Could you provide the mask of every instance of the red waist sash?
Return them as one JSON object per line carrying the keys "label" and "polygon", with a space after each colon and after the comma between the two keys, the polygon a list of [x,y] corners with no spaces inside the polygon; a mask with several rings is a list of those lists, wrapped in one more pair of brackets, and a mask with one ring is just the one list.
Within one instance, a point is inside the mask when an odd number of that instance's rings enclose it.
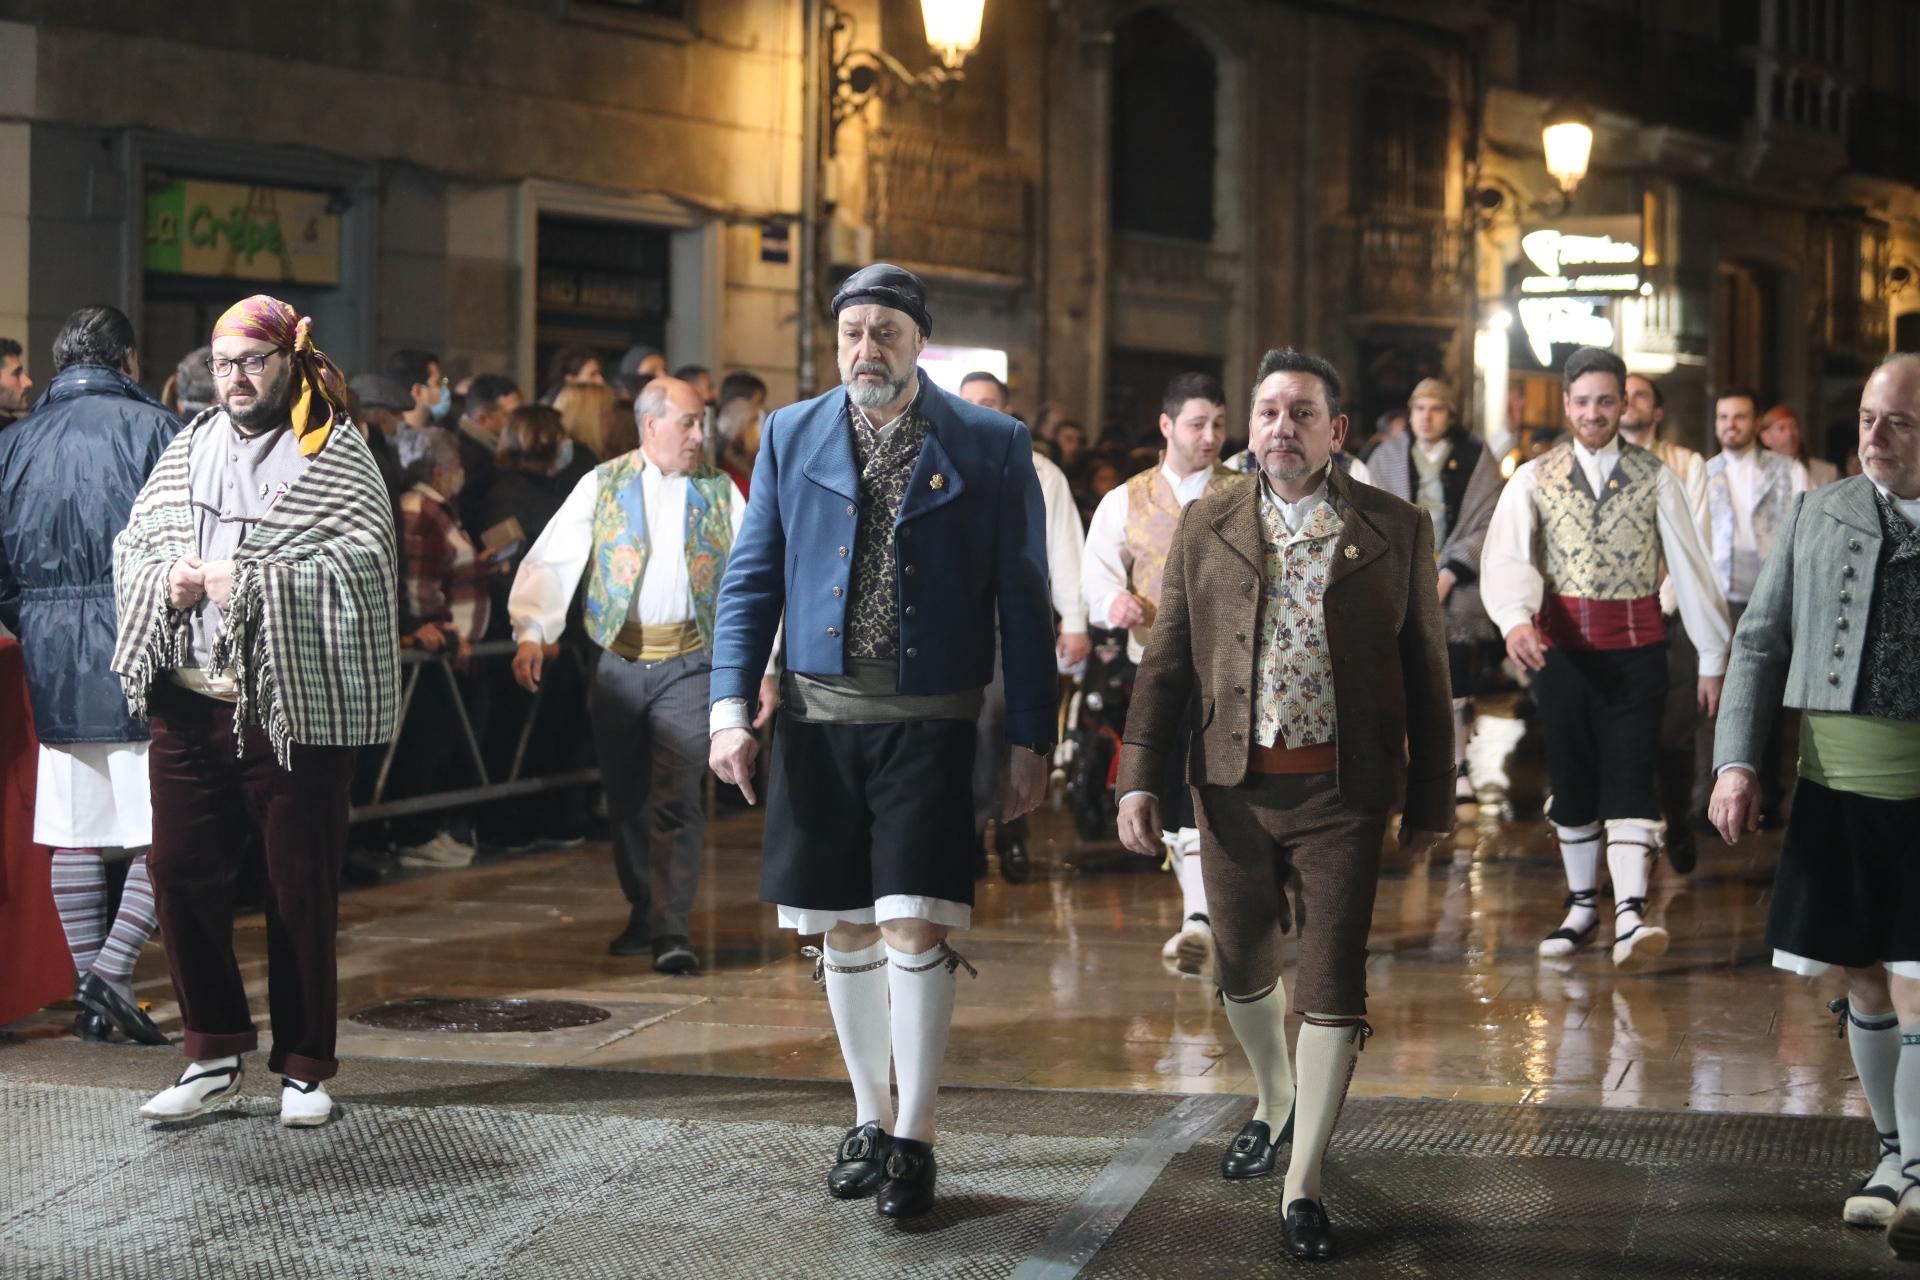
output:
{"label": "red waist sash", "polygon": [[1547,595],[1535,619],[1535,625],[1549,645],[1575,651],[1618,650],[1638,648],[1665,641],[1666,629],[1657,594],[1632,599],[1602,600],[1560,595]]}

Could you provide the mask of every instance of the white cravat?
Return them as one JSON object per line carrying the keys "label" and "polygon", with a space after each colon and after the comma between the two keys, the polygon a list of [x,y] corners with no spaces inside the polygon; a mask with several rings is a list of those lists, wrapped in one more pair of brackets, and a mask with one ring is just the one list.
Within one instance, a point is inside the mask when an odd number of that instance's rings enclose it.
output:
{"label": "white cravat", "polygon": [[1262,498],[1277,510],[1290,533],[1297,535],[1304,526],[1314,509],[1326,501],[1327,486],[1324,477],[1318,487],[1311,493],[1297,502],[1290,502],[1280,497],[1263,477],[1261,484]]}
{"label": "white cravat", "polygon": [[1920,498],[1902,499],[1893,494],[1891,490],[1871,480],[1878,493],[1888,498],[1893,504],[1897,512],[1911,525],[1920,528]]}

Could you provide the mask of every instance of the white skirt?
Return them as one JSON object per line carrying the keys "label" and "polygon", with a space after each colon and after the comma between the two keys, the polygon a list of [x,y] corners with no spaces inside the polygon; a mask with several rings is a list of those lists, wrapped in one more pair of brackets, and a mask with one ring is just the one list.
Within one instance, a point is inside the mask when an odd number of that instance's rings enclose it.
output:
{"label": "white skirt", "polygon": [[802,936],[824,934],[840,923],[871,926],[883,921],[902,919],[922,919],[948,928],[967,929],[970,924],[971,906],[945,899],[907,895],[887,895],[877,900],[872,908],[840,910],[814,910],[778,905],[778,926],[794,930]]}
{"label": "white skirt", "polygon": [[51,847],[83,849],[140,848],[152,843],[152,816],[147,741],[128,743],[80,743],[39,747],[33,839],[36,843]]}
{"label": "white skirt", "polygon": [[[1776,948],[1773,952],[1773,967],[1805,977],[1816,977],[1826,974],[1833,966],[1828,963],[1810,959]],[[1889,961],[1882,966],[1890,973],[1910,980],[1920,980],[1920,961]]]}

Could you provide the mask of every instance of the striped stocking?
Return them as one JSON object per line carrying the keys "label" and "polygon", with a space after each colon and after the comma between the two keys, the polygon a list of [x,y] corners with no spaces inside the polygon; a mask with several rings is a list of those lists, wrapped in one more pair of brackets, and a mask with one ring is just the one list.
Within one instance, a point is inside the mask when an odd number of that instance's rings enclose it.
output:
{"label": "striped stocking", "polygon": [[135,964],[157,925],[155,902],[147,868],[147,854],[143,849],[128,864],[118,912],[94,968],[94,972],[128,999],[132,999],[131,980]]}
{"label": "striped stocking", "polygon": [[106,931],[106,869],[98,850],[57,848],[52,851],[52,890],[58,915],[79,977],[91,972],[100,951]]}

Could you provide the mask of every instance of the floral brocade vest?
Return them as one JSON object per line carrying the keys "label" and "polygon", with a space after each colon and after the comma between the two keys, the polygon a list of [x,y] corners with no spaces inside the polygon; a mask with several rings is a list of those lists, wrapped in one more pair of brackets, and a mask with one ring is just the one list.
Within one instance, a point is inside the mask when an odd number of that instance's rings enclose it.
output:
{"label": "floral brocade vest", "polygon": [[[590,636],[603,647],[611,646],[627,622],[632,599],[642,579],[650,552],[642,476],[647,464],[643,452],[634,450],[595,468],[598,488],[592,521],[592,551],[588,569],[585,621]],[[706,650],[712,651],[716,596],[732,545],[732,483],[725,473],[704,464],[689,474],[684,552],[693,597],[695,622]]]}
{"label": "floral brocade vest", "polygon": [[[1130,559],[1128,590],[1146,604],[1146,617],[1130,634],[1137,644],[1144,646],[1157,613],[1167,559],[1183,510],[1158,464],[1126,480],[1126,516],[1123,542]],[[1215,465],[1208,490],[1225,481],[1246,482],[1249,475],[1222,465]]]}
{"label": "floral brocade vest", "polygon": [[1595,496],[1575,458],[1572,443],[1562,441],[1536,462],[1538,529],[1547,592],[1592,600],[1630,600],[1651,596],[1658,592],[1662,546],[1658,526],[1658,478],[1665,465],[1652,453],[1621,441],[1619,460],[1602,493]]}

